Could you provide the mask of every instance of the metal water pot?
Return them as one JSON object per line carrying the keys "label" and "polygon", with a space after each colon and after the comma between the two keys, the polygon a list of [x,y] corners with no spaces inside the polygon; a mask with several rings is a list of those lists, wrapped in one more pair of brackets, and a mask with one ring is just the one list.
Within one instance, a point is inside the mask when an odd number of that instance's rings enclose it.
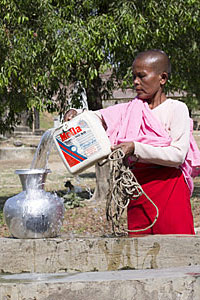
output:
{"label": "metal water pot", "polygon": [[61,228],[64,216],[64,207],[63,200],[56,195],[44,191],[44,185],[47,175],[51,171],[47,169],[25,169],[23,170],[16,170],[15,173],[19,175],[23,190],[22,192],[10,198],[6,201],[3,209],[4,219],[12,236],[19,238],[45,238],[58,236]]}

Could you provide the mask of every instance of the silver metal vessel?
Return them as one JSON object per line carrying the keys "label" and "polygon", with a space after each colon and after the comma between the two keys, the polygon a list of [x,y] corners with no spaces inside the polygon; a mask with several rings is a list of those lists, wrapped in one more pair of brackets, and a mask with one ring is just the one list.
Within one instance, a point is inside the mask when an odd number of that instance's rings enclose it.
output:
{"label": "silver metal vessel", "polygon": [[4,219],[12,236],[19,238],[41,238],[56,237],[60,232],[64,216],[64,207],[63,200],[56,195],[45,191],[44,186],[47,174],[51,172],[49,169],[26,169],[22,170],[16,170],[15,173],[19,175],[23,190],[22,192],[10,198],[6,201],[3,209]]}

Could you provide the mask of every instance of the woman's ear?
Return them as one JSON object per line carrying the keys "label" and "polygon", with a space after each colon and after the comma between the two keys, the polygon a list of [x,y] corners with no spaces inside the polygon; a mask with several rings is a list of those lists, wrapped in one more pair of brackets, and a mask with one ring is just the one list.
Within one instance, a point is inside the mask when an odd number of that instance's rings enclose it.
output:
{"label": "woman's ear", "polygon": [[168,75],[167,72],[163,72],[160,76],[161,76],[160,83],[161,85],[165,85],[168,79]]}

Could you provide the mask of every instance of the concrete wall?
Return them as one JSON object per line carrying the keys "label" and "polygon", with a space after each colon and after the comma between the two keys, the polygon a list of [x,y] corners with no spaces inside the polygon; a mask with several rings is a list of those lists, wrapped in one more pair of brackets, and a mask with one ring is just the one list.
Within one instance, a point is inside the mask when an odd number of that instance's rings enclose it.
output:
{"label": "concrete wall", "polygon": [[0,273],[15,273],[30,272],[43,273],[66,272],[110,271],[128,269],[156,269],[195,265],[200,265],[200,236],[179,236],[158,235],[154,236],[147,236],[136,238],[87,238],[61,239],[26,239],[0,238]]}

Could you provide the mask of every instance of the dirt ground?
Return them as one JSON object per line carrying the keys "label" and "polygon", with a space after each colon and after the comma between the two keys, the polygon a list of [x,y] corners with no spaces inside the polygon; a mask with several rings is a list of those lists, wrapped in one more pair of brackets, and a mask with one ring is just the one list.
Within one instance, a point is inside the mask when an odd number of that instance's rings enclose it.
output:
{"label": "dirt ground", "polygon": [[[44,190],[52,192],[54,191],[60,195],[67,195],[67,189],[65,186],[65,182],[69,180],[75,187],[78,191],[82,190],[82,197],[78,203],[82,206],[66,209],[65,216],[61,232],[61,235],[69,237],[76,236],[103,236],[111,234],[111,225],[107,222],[105,214],[105,206],[106,200],[100,203],[92,198],[88,199],[89,195],[88,190],[94,191],[96,179],[95,176],[95,169],[93,167],[84,172],[77,178],[74,177],[69,174],[59,156],[54,150],[49,159],[49,167],[53,173],[48,174]],[[23,158],[11,160],[0,160],[0,237],[6,237],[10,236],[8,229],[4,222],[2,212],[5,201],[9,198],[21,192],[22,190],[21,184],[18,176],[14,173],[16,169],[25,169],[30,167],[32,159],[32,157],[29,159],[23,159]],[[194,180],[195,187],[193,195],[191,199],[195,227],[200,229],[200,176]],[[200,234],[199,229],[197,229],[197,233]],[[126,217],[124,216],[124,221]]]}
{"label": "dirt ground", "polygon": [[[75,187],[78,194],[76,204],[81,206],[72,209],[68,208],[66,209],[65,216],[61,232],[62,235],[69,236],[83,236],[87,235],[92,236],[100,236],[111,233],[110,225],[107,223],[105,215],[105,203],[100,203],[90,198],[94,190],[96,182],[95,173],[95,169],[91,168],[81,174],[76,178],[70,175],[67,171],[58,154],[55,153],[50,155],[48,168],[49,167],[52,173],[48,174],[45,186],[45,191],[50,192],[55,192],[60,196],[68,194],[68,190],[65,186],[65,181],[70,181]],[[22,188],[18,175],[14,173],[16,169],[25,169],[30,167],[32,159],[16,159],[14,160],[0,160],[0,237],[9,236],[9,232],[4,222],[2,212],[5,201],[9,198],[21,192]]]}

